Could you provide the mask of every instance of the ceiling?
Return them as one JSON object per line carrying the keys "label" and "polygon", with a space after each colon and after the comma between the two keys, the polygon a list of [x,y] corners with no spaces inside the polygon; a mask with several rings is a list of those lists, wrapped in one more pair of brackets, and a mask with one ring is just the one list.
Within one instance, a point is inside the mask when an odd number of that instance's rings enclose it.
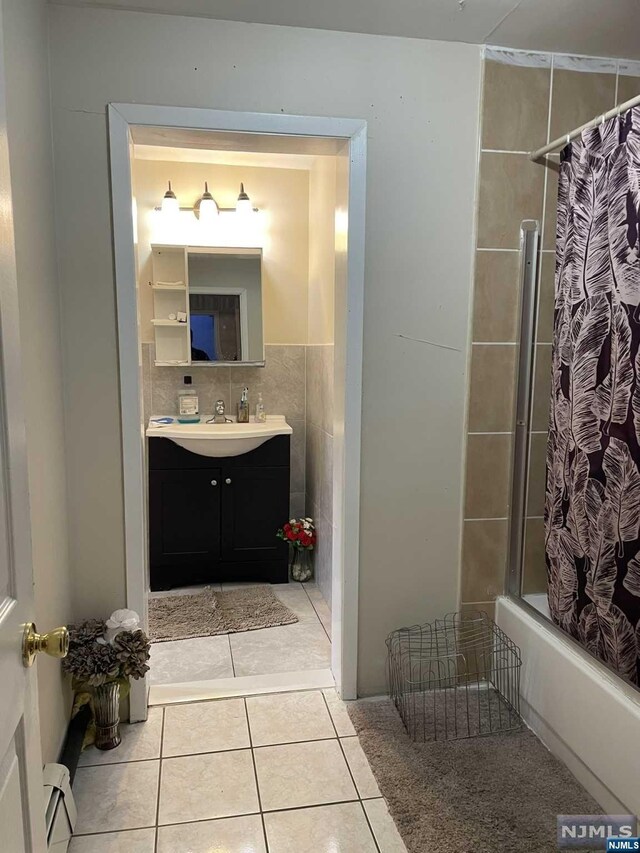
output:
{"label": "ceiling", "polygon": [[48,0],[54,4],[109,8],[206,17],[228,20],[366,33],[491,44],[523,49],[640,59],[640,0],[390,0],[261,0]]}
{"label": "ceiling", "polygon": [[136,159],[147,160],[175,161],[224,165],[306,170],[310,170],[319,156],[333,156],[344,146],[344,140],[324,138],[260,134],[149,126],[134,126],[131,130]]}
{"label": "ceiling", "polygon": [[317,159],[315,156],[307,155],[272,153],[258,153],[238,151],[227,151],[215,149],[198,149],[182,147],[164,147],[153,145],[135,144],[134,149],[134,159],[167,162],[181,162],[259,168],[284,169],[291,169],[305,171],[310,171]]}
{"label": "ceiling", "polygon": [[276,134],[258,134],[239,132],[205,130],[170,127],[148,126],[133,126],[132,131],[133,142],[139,146],[156,146],[168,148],[178,148],[241,152],[288,155],[307,155],[313,158],[319,155],[335,155],[344,144],[344,139],[292,136]]}

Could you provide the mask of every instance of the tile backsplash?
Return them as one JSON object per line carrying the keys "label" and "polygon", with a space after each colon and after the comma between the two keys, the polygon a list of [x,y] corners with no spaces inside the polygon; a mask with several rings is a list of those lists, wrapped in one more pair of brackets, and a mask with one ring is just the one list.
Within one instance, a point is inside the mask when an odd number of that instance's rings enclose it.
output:
{"label": "tile backsplash", "polygon": [[142,343],[142,369],[144,400],[144,418],[146,423],[151,416],[178,414],[178,393],[183,387],[184,375],[192,376],[192,386],[198,394],[200,414],[211,414],[218,399],[224,399],[228,413],[235,414],[243,387],[248,386],[251,411],[253,415],[258,393],[262,393],[267,414],[284,415],[293,429],[291,440],[291,514],[303,515],[305,511],[306,399],[306,347],[302,345],[265,345],[265,367],[156,367],[154,363],[154,343]]}

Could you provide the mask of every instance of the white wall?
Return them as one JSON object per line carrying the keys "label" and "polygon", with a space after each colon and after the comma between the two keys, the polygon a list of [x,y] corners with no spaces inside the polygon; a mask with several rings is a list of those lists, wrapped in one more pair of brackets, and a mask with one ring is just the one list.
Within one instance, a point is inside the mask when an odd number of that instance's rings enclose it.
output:
{"label": "white wall", "polygon": [[[35,622],[43,632],[71,620],[71,589],[67,542],[66,489],[59,300],[57,284],[53,205],[53,170],[50,117],[46,4],[44,0],[2,0],[7,90],[8,139],[13,201],[21,334],[22,340],[35,593]],[[56,761],[67,726],[70,700],[68,685],[63,682],[59,661],[42,655],[37,662],[43,760]]]}
{"label": "white wall", "polygon": [[[364,118],[369,122],[365,301],[359,655],[360,693],[376,693],[384,688],[385,635],[396,626],[441,615],[456,606],[460,528],[462,439],[478,119],[480,50],[475,46],[61,6],[50,9],[58,230],[67,371],[68,438],[72,557],[78,600],[84,614],[103,613],[122,604],[124,593],[122,495],[115,306],[111,246],[105,107],[108,102],[137,102],[271,112]],[[404,335],[447,345],[449,350],[405,339]]]}

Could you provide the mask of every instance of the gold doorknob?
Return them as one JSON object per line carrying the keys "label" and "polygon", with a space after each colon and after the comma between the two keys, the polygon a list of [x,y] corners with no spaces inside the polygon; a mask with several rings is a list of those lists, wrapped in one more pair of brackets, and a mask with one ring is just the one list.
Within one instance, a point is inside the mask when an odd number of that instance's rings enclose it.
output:
{"label": "gold doorknob", "polygon": [[67,627],[59,627],[45,634],[38,634],[34,623],[27,623],[24,628],[22,654],[24,667],[32,666],[36,654],[43,652],[51,657],[65,658],[69,649],[69,633]]}

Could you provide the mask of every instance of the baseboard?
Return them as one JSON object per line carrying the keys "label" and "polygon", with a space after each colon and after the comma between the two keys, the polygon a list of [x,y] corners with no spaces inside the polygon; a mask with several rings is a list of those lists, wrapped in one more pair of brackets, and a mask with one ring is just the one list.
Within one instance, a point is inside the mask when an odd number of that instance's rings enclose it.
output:
{"label": "baseboard", "polygon": [[84,705],[70,721],[67,728],[67,732],[63,746],[60,754],[58,763],[66,766],[69,771],[71,785],[73,783],[80,756],[82,751],[86,730],[92,716],[89,705]]}

